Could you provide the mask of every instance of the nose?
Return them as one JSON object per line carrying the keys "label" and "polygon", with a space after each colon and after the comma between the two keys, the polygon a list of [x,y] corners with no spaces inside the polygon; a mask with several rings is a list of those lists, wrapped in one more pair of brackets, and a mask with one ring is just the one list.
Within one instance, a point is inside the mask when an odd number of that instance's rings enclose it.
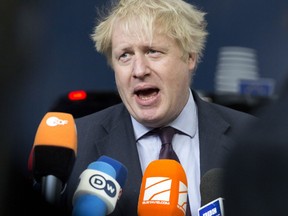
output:
{"label": "nose", "polygon": [[132,68],[133,77],[138,78],[144,78],[148,73],[149,75],[150,68],[149,70],[147,59],[146,60],[145,55],[137,55],[133,63],[133,70]]}

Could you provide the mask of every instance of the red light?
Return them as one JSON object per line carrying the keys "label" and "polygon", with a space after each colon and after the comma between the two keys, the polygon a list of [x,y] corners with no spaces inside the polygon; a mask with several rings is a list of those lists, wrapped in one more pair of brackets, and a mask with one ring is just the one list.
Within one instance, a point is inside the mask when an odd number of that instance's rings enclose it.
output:
{"label": "red light", "polygon": [[78,91],[73,91],[68,94],[68,98],[72,101],[81,100],[85,100],[87,97],[87,93],[83,90],[76,90]]}

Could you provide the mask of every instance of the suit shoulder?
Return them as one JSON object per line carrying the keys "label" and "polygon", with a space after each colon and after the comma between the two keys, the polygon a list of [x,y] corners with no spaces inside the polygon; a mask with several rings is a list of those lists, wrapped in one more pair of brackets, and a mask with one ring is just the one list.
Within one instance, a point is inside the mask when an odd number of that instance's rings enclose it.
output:
{"label": "suit shoulder", "polygon": [[94,125],[101,125],[107,121],[112,123],[124,115],[128,115],[128,112],[124,106],[123,103],[121,103],[109,107],[91,114],[78,118],[75,119],[76,125],[78,125],[80,127],[85,125],[86,128],[90,126],[89,125],[93,124]]}
{"label": "suit shoulder", "polygon": [[241,131],[248,127],[255,125],[258,121],[259,123],[259,118],[249,113],[243,112],[245,111],[240,111],[226,106],[213,103],[211,103],[211,105],[216,112],[227,122],[229,123],[231,127],[230,128],[231,130],[236,132]]}
{"label": "suit shoulder", "polygon": [[245,118],[253,118],[253,119],[257,117],[247,112],[242,111],[222,105],[214,103],[211,103],[212,106],[220,113],[225,113],[227,115],[237,116],[241,116]]}
{"label": "suit shoulder", "polygon": [[224,105],[218,104],[214,102],[207,101],[203,99],[199,96],[197,92],[193,91],[193,93],[194,99],[199,109],[198,111],[203,115],[207,115],[205,114],[209,113],[209,115],[213,115],[213,114],[222,116],[223,118],[228,120],[230,119],[241,118],[255,120],[257,119],[256,116],[246,112],[237,110]]}
{"label": "suit shoulder", "polygon": [[205,101],[201,99],[196,97],[196,103],[198,107],[198,113],[202,120],[203,119],[211,119],[208,121],[215,121],[222,122],[223,119],[226,122],[231,126],[236,127],[242,127],[248,124],[252,124],[258,121],[257,117],[249,113],[242,111],[237,110],[229,107],[212,102]]}

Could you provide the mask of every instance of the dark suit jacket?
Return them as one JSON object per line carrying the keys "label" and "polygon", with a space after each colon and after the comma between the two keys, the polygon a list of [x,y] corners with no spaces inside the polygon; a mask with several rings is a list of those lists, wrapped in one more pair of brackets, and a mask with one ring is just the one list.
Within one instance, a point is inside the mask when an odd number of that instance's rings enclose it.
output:
{"label": "dark suit jacket", "polygon": [[[116,216],[136,216],[139,192],[142,179],[142,174],[130,115],[123,104],[119,104],[76,120],[78,135],[78,146],[77,159],[67,187],[66,195],[68,195],[68,203],[71,209],[72,197],[77,187],[79,176],[87,167],[91,162],[96,161],[101,155],[105,155],[117,160],[125,165],[128,170],[128,177],[121,196],[114,211],[111,215]],[[247,114],[214,104],[209,103],[199,98],[195,92],[193,94],[198,108],[200,151],[200,167],[202,176],[209,170],[213,168],[222,167],[223,160],[235,143],[233,139],[234,135],[241,127],[254,119],[253,117]]]}

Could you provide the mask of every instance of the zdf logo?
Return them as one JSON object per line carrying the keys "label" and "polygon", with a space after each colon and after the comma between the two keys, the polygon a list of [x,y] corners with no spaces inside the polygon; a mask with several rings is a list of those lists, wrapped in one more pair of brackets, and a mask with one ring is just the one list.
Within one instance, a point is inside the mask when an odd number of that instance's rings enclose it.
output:
{"label": "zdf logo", "polygon": [[110,180],[104,179],[106,178],[99,174],[95,174],[90,177],[89,182],[92,187],[98,190],[104,190],[107,195],[111,197],[115,197],[116,195],[117,190],[115,184]]}
{"label": "zdf logo", "polygon": [[64,120],[60,119],[57,117],[51,116],[53,117],[50,117],[46,120],[46,124],[49,126],[54,127],[60,125],[64,125],[68,124],[68,120]]}

